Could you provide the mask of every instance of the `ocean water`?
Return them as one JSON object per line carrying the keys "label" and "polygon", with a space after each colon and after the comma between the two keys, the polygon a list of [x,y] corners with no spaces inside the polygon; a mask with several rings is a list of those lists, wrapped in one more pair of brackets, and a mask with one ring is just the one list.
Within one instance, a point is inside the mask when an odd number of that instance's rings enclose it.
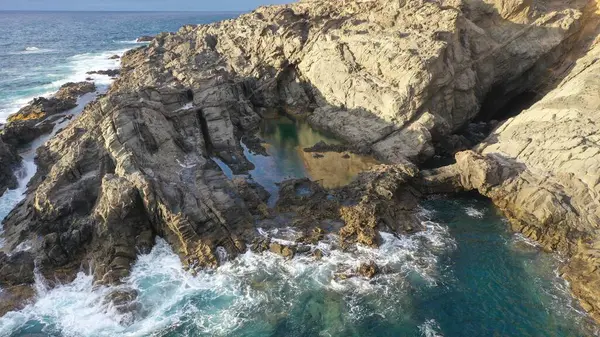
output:
{"label": "ocean water", "polygon": [[[99,92],[106,91],[113,79],[103,75],[87,75],[88,71],[114,69],[119,68],[120,61],[108,59],[114,55],[122,55],[125,51],[145,45],[135,41],[138,37],[144,35],[154,35],[164,31],[177,31],[182,25],[209,23],[235,17],[236,13],[187,13],[119,12],[0,12],[0,93],[0,124],[4,123],[9,115],[17,111],[34,97],[51,95],[62,85],[71,81],[83,81],[91,77],[96,84]],[[50,137],[44,136],[34,142],[29,148],[22,151],[23,164],[17,175],[19,179],[19,188],[5,193],[0,199],[0,219],[4,218],[17,203],[22,200],[27,184],[36,171],[34,160],[36,148]],[[76,115],[81,112],[85,104],[94,98],[94,95],[86,95],[79,100],[80,105],[67,113]],[[3,241],[0,237],[0,248]]]}
{"label": "ocean water", "polygon": [[[382,234],[383,244],[378,250],[355,245],[344,251],[337,249],[337,237],[331,235],[310,250],[323,250],[324,258],[317,261],[309,255],[300,255],[289,261],[268,252],[263,254],[246,253],[232,261],[223,254],[221,268],[192,275],[186,272],[166,242],[160,239],[149,254],[139,256],[130,276],[120,287],[138,290],[137,312],[121,314],[102,299],[115,288],[93,286],[91,277],[81,272],[73,283],[49,289],[41,275],[36,280],[37,296],[27,307],[0,318],[0,337],[45,336],[85,337],[108,336],[289,336],[294,337],[307,336],[423,336],[427,337],[498,336],[532,336],[581,337],[599,334],[569,295],[568,285],[555,275],[559,262],[554,256],[544,253],[533,243],[509,232],[506,221],[488,201],[466,197],[423,201],[421,216],[425,231],[411,235]],[[117,67],[107,57],[137,46],[132,42],[137,36],[176,29],[183,24],[208,22],[234,15],[191,13],[0,13],[0,30],[6,39],[0,42],[0,106],[3,116],[15,110],[30,97],[50,92],[66,81],[84,79],[86,71]],[[265,122],[261,131],[272,157],[249,157],[259,166],[251,174],[266,187],[276,188],[276,182],[288,176],[314,176],[315,172],[326,172],[331,162],[303,158],[297,147],[310,145],[325,137],[301,125],[280,119]],[[25,185],[35,168],[33,162],[34,148],[46,139],[41,139],[22,154],[26,164],[21,170],[21,188],[0,198],[0,219],[22,198]],[[362,263],[372,261],[378,264],[383,272],[372,280],[357,278],[342,279],[336,275],[350,273]],[[257,233],[285,243],[299,235],[292,227],[268,232],[258,228]],[[80,99],[82,105],[69,113],[78,114],[93,94]],[[109,78],[96,78],[104,87],[111,83]]]}
{"label": "ocean water", "polygon": [[[554,273],[558,261],[521,237],[508,233],[505,221],[487,201],[468,199],[441,199],[424,202],[422,216],[426,230],[411,236],[383,234],[383,243],[379,250],[358,246],[345,251],[335,250],[337,239],[334,235],[310,249],[322,249],[326,256],[319,262],[308,256],[298,256],[289,262],[271,253],[257,254],[249,252],[213,271],[202,272],[195,276],[185,272],[178,258],[160,238],[151,253],[140,256],[124,286],[138,290],[139,311],[133,315],[121,315],[101,300],[111,289],[92,287],[92,278],[82,273],[74,282],[51,290],[46,289],[42,280],[38,282],[39,298],[24,310],[10,313],[0,319],[0,335],[5,336],[272,336],[427,336],[559,336],[580,337],[596,335],[593,327],[577,309],[561,280]],[[377,261],[383,273],[371,280],[359,278],[338,279],[335,274],[348,272],[368,261]],[[294,229],[288,229],[262,233],[285,242],[294,238]]]}
{"label": "ocean water", "polygon": [[0,90],[0,123],[4,122],[9,114],[14,112],[34,97],[53,93],[63,84],[69,81],[82,81],[91,76],[99,87],[109,85],[110,80],[107,76],[97,75],[86,75],[87,71],[113,69],[118,67],[120,60],[109,60],[109,56],[123,54],[126,50],[141,46],[134,41],[141,35],[154,35],[163,31],[177,31],[182,25],[208,23],[234,17],[237,13],[201,13],[195,12],[181,13],[129,12],[0,12]]}

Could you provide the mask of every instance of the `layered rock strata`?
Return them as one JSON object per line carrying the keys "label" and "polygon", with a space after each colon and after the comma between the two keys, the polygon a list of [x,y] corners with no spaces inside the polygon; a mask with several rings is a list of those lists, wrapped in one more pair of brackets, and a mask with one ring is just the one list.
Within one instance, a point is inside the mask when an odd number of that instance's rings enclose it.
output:
{"label": "layered rock strata", "polygon": [[457,164],[430,171],[422,172],[425,192],[453,192],[459,190],[475,190],[491,199],[510,218],[512,228],[539,243],[545,250],[559,252],[567,261],[560,271],[562,277],[569,281],[572,291],[581,301],[581,306],[596,319],[600,319],[600,208],[600,113],[600,83],[598,75],[600,71],[600,45],[596,45],[583,58],[579,59],[564,80],[553,90],[529,109],[502,124],[483,142],[472,151],[461,152],[456,155]]}
{"label": "layered rock strata", "polygon": [[16,148],[23,147],[42,135],[52,131],[57,120],[63,117],[59,115],[77,106],[77,99],[84,94],[93,92],[97,89],[94,84],[90,82],[83,82],[75,83],[69,82],[60,87],[56,94],[49,98],[41,97],[36,98],[16,113],[9,116],[7,122],[2,131],[1,137],[4,142]]}
{"label": "layered rock strata", "polygon": [[[418,1],[340,1],[320,0],[281,6],[264,7],[233,20],[202,26],[185,26],[176,33],[161,33],[146,46],[123,55],[121,75],[107,95],[88,105],[82,115],[38,151],[39,168],[26,197],[4,221],[8,251],[29,240],[33,257],[41,273],[51,279],[67,279],[83,265],[92,267],[96,283],[117,283],[128,274],[138,251],[149,250],[156,235],[166,239],[189,268],[216,267],[219,262],[217,250],[233,256],[246,250],[256,231],[256,222],[282,210],[315,214],[316,220],[342,220],[341,242],[377,245],[377,231],[382,229],[408,232],[419,229],[412,222],[419,193],[407,184],[414,180],[426,193],[474,188],[495,200],[514,219],[521,219],[524,228],[553,222],[556,213],[510,213],[521,201],[510,196],[530,191],[523,182],[510,185],[511,177],[519,176],[519,165],[492,163],[474,153],[460,154],[457,165],[425,174],[425,181],[414,178],[418,171],[414,165],[432,157],[434,141],[442,141],[477,116],[483,108],[490,119],[497,113],[499,103],[556,78],[548,69],[561,63],[577,44],[591,18],[587,6],[593,1],[490,1],[474,0],[430,2]],[[240,141],[253,134],[265,111],[276,108],[309,120],[313,126],[330,131],[362,152],[370,152],[389,164],[361,177],[356,184],[335,193],[339,199],[354,201],[341,207],[342,202],[326,202],[329,193],[320,193],[323,203],[294,198],[272,210],[264,209],[264,196],[245,182],[229,180],[211,158],[218,157],[236,173],[246,173],[251,167]],[[542,161],[531,155],[531,167],[551,168],[560,161]],[[557,197],[559,190],[543,190],[545,195],[531,205]],[[572,220],[575,207],[560,214]],[[487,185],[504,186],[494,195]],[[489,174],[476,173],[481,162]],[[583,239],[587,238],[561,231],[555,233]],[[546,186],[542,177],[531,186]],[[572,167],[590,167],[586,162]],[[491,144],[488,151],[500,152]],[[588,229],[585,221],[581,233]]]}

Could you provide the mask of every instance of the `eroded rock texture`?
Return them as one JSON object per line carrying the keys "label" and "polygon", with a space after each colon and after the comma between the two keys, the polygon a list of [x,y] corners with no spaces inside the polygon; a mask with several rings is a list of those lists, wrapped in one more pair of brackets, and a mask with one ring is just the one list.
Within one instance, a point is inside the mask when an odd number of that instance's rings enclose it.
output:
{"label": "eroded rock texture", "polygon": [[189,267],[215,267],[218,263],[216,249],[222,247],[231,257],[245,250],[256,216],[269,216],[264,208],[263,198],[242,183],[229,181],[210,157],[218,157],[238,174],[251,168],[239,140],[254,130],[266,109],[283,109],[288,113],[308,118],[313,126],[331,131],[363,152],[371,152],[393,166],[372,175],[359,189],[362,196],[351,206],[334,215],[346,220],[344,240],[376,245],[375,228],[382,225],[407,231],[413,230],[410,212],[416,204],[417,193],[404,185],[417,174],[413,165],[433,155],[433,141],[443,139],[473,119],[486,101],[492,111],[495,103],[530,89],[533,83],[548,79],[548,67],[556,65],[571,49],[586,19],[584,8],[590,2],[454,0],[437,2],[370,0],[338,1],[318,0],[280,6],[264,7],[236,19],[208,25],[183,27],[176,33],[161,33],[146,46],[123,55],[121,75],[106,96],[87,106],[80,117],[38,151],[39,172],[31,183],[26,199],[4,221],[8,250],[29,239],[39,270],[50,278],[77,270],[82,263],[90,265],[98,283],[115,283],[128,274],[137,252],[148,249],[157,235],[165,238]]}
{"label": "eroded rock texture", "polygon": [[76,107],[78,98],[87,93],[93,92],[97,89],[94,84],[90,82],[83,82],[75,83],[69,82],[60,87],[56,94],[49,98],[41,97],[36,98],[16,113],[9,116],[7,122],[2,131],[1,137],[4,142],[16,148],[26,146],[31,142],[42,135],[52,132],[56,121],[65,116],[56,116],[60,114]]}
{"label": "eroded rock texture", "polygon": [[600,119],[600,83],[598,79],[600,47],[596,45],[583,58],[579,59],[564,80],[541,100],[529,109],[502,124],[481,144],[472,151],[457,153],[455,165],[423,173],[425,189],[431,192],[450,192],[461,189],[476,190],[488,197],[510,218],[513,229],[540,243],[547,250],[559,252],[569,259],[560,274],[569,281],[575,295],[581,299],[582,307],[596,319],[600,318],[600,226],[600,146],[598,142]]}

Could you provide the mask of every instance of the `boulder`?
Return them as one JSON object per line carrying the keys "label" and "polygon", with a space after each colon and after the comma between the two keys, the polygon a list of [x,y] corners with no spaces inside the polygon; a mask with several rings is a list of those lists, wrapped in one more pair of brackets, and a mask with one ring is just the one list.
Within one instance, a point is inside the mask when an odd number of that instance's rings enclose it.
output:
{"label": "boulder", "polygon": [[120,75],[120,70],[118,69],[110,69],[108,70],[104,70],[92,71],[86,72],[86,74],[91,75],[93,74],[104,75],[111,77],[116,77]]}
{"label": "boulder", "polygon": [[270,246],[270,251],[283,257],[286,258],[290,259],[294,257],[295,253],[296,253],[294,248],[289,246],[284,245],[277,243],[271,243]]}
{"label": "boulder", "polygon": [[136,39],[136,42],[140,43],[143,42],[149,42],[153,40],[154,38],[154,36],[143,35],[145,36],[141,36]]}
{"label": "boulder", "polygon": [[372,279],[373,278],[378,274],[379,270],[378,266],[372,261],[368,263],[362,263],[359,267],[357,271],[359,275],[368,279]]}

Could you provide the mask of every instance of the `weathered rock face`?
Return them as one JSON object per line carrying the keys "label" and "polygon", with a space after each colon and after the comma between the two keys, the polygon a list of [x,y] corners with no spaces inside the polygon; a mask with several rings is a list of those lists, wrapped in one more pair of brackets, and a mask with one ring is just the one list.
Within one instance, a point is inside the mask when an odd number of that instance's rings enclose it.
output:
{"label": "weathered rock face", "polygon": [[70,82],[62,86],[53,97],[48,98],[40,97],[36,98],[16,113],[8,117],[7,123],[2,132],[2,137],[3,141],[15,147],[21,147],[26,145],[42,135],[49,133],[53,130],[56,115],[69,110],[77,106],[77,98],[87,93],[93,92],[97,89],[93,83],[87,82],[72,83]]}
{"label": "weathered rock face", "polygon": [[[284,106],[292,113],[311,114],[310,120],[314,126],[326,129],[356,145],[369,147],[383,159],[396,163],[409,159],[424,160],[433,154],[432,138],[440,138],[462,126],[477,114],[492,88],[497,99],[506,99],[530,87],[571,45],[570,36],[579,30],[585,0],[568,5],[546,2],[504,1],[500,4],[475,0],[447,2],[443,4],[415,1],[350,1],[341,7],[337,1],[302,1],[289,6],[266,7],[234,20],[206,26],[186,26],[175,34],[161,34],[145,49],[126,55],[123,66],[133,69],[122,85],[136,87],[163,84],[176,80],[191,88],[219,87],[221,94],[228,91],[229,109],[244,111],[240,123],[250,123],[255,115],[252,110],[261,106]],[[210,106],[215,89],[196,95],[195,104]]]}
{"label": "weathered rock face", "polygon": [[529,109],[502,124],[481,144],[472,151],[460,152],[456,157],[457,161],[455,165],[423,173],[424,190],[432,192],[450,192],[461,189],[476,190],[491,199],[510,218],[513,229],[540,243],[545,249],[563,254],[569,259],[560,272],[570,283],[574,294],[581,299],[582,307],[594,317],[600,320],[600,238],[600,150],[598,128],[600,124],[600,98],[597,93],[600,89],[600,65],[597,61],[600,56],[600,45],[595,45],[583,58],[579,59],[567,76],[557,87]]}
{"label": "weathered rock face", "polygon": [[[123,56],[121,75],[107,95],[88,105],[81,116],[38,151],[39,170],[24,201],[4,221],[8,250],[29,239],[35,244],[31,252],[41,272],[52,279],[60,271],[76,271],[81,264],[91,263],[97,283],[115,283],[128,274],[138,249],[148,249],[157,235],[168,241],[189,267],[215,267],[218,263],[217,248],[223,248],[231,257],[245,250],[257,218],[269,218],[261,192],[240,181],[230,182],[211,158],[218,157],[238,174],[251,168],[240,142],[244,135],[251,134],[267,109],[284,108],[288,113],[305,116],[314,126],[331,131],[362,152],[370,151],[391,164],[375,170],[336,195],[355,202],[342,209],[322,191],[308,203],[291,199],[289,205],[298,215],[319,210],[318,216],[346,220],[341,235],[343,244],[358,242],[376,246],[378,229],[412,232],[418,193],[406,184],[418,173],[413,164],[433,155],[433,139],[441,139],[473,119],[485,101],[511,98],[545,76],[547,67],[554,64],[570,49],[582,24],[584,0],[566,4],[548,1],[446,1],[442,3],[415,1],[347,1],[320,0],[258,9],[235,20],[202,26],[186,26],[174,34],[161,33],[145,48],[134,49]],[[452,189],[487,187],[488,174],[474,173],[468,184],[458,179],[454,166],[445,175]],[[256,245],[288,256],[292,255],[262,240]],[[428,190],[444,185],[431,178]],[[510,177],[503,169],[489,176]]]}

